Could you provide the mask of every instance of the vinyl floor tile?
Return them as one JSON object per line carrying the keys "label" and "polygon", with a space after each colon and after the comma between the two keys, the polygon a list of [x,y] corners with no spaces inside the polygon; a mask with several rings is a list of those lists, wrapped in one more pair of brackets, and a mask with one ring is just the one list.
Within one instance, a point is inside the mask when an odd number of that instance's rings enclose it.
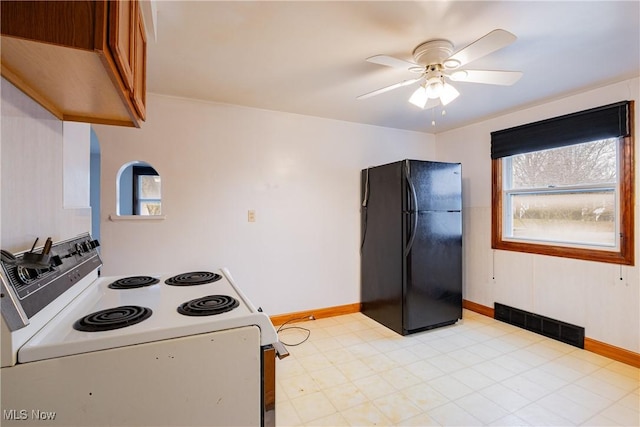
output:
{"label": "vinyl floor tile", "polygon": [[492,379],[477,371],[469,367],[455,372],[451,374],[451,377],[456,379],[467,386],[473,390],[480,390],[489,386],[495,383]]}
{"label": "vinyl floor tile", "polygon": [[365,402],[363,404],[353,407],[341,412],[341,414],[351,426],[389,426],[393,425],[375,405],[373,402]]}
{"label": "vinyl floor tile", "polygon": [[404,398],[409,400],[423,411],[428,411],[448,403],[450,400],[445,396],[433,388],[425,382],[421,383],[405,389],[400,393]]}
{"label": "vinyl floor tile", "polygon": [[342,411],[369,401],[369,398],[355,385],[351,383],[347,383],[324,390],[326,396],[338,410]]}
{"label": "vinyl floor tile", "polygon": [[487,398],[477,393],[472,393],[461,398],[455,401],[455,403],[481,422],[485,425],[490,423],[509,414],[509,412]]}
{"label": "vinyl floor tile", "polygon": [[400,422],[404,420],[420,414],[422,411],[409,400],[405,399],[403,395],[394,393],[379,398],[373,401],[376,406],[385,416],[385,417],[391,421],[392,425],[396,425]]}
{"label": "vinyl floor tile", "polygon": [[530,400],[524,397],[520,394],[508,388],[501,384],[497,383],[480,391],[480,393],[509,412],[513,412],[526,406],[531,403]]}
{"label": "vinyl floor tile", "polygon": [[482,422],[454,403],[450,402],[431,411],[429,411],[429,415],[435,419],[442,426],[483,426]]}
{"label": "vinyl floor tile", "polygon": [[558,415],[551,411],[536,403],[533,403],[517,411],[516,410],[513,414],[521,418],[531,425],[534,426],[568,426],[577,425],[567,419]]}
{"label": "vinyl floor tile", "polygon": [[537,401],[537,404],[550,411],[569,420],[574,424],[579,425],[596,415],[599,411],[596,409],[583,405],[556,393],[548,395]]}
{"label": "vinyl floor tile", "polygon": [[312,378],[320,389],[325,389],[348,383],[349,381],[339,369],[334,366],[331,366],[324,369],[314,371],[310,373],[311,378]]}
{"label": "vinyl floor tile", "polygon": [[337,412],[337,410],[327,397],[321,392],[317,392],[309,394],[290,400],[302,422],[309,422],[309,421],[328,416]]}
{"label": "vinyl floor tile", "polygon": [[619,403],[617,403],[602,411],[601,414],[606,417],[609,418],[621,426],[633,426],[635,427],[640,426],[640,413],[638,409],[631,409]]}
{"label": "vinyl floor tile", "polygon": [[366,395],[369,400],[373,400],[382,396],[395,392],[395,388],[389,383],[381,377],[377,375],[372,375],[372,376],[361,378],[352,382],[365,395]]}

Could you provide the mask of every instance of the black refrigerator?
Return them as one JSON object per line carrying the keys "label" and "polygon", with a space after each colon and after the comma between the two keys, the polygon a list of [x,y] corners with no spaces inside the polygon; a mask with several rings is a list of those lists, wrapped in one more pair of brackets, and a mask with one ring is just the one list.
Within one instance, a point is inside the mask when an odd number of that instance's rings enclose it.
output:
{"label": "black refrigerator", "polygon": [[455,163],[407,160],[361,170],[361,301],[362,313],[400,334],[404,335],[451,324],[462,318],[462,235],[461,164]]}

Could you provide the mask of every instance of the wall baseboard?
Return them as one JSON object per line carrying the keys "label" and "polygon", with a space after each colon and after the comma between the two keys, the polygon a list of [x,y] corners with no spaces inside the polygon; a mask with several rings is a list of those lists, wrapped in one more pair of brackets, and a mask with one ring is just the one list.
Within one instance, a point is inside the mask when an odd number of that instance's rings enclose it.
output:
{"label": "wall baseboard", "polygon": [[463,299],[463,308],[470,310],[488,317],[494,318],[495,315],[494,308],[486,306],[470,301]]}
{"label": "wall baseboard", "polygon": [[314,309],[291,313],[270,316],[270,319],[273,325],[277,326],[289,321],[299,320],[303,320],[308,317],[312,316],[316,319],[324,318],[355,313],[360,312],[360,303],[344,305],[318,309]]}
{"label": "wall baseboard", "polygon": [[586,337],[584,338],[584,348],[589,351],[632,366],[640,368],[640,354],[602,342]]}
{"label": "wall baseboard", "polygon": [[[584,349],[586,350],[600,355],[629,365],[640,368],[640,354],[586,337],[584,339]],[[486,316],[494,318],[494,309],[471,301],[463,300],[463,308],[473,311]]]}

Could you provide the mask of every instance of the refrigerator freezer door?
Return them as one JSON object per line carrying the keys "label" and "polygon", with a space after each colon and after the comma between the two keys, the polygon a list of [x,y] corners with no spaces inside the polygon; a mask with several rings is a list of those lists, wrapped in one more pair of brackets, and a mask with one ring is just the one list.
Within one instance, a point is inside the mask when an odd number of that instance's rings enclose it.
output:
{"label": "refrigerator freezer door", "polygon": [[411,206],[412,210],[424,211],[429,210],[460,211],[462,207],[461,192],[461,165],[457,163],[425,162],[424,161],[410,160],[410,178],[414,185],[418,201],[418,207]]}
{"label": "refrigerator freezer door", "polygon": [[362,237],[361,260],[361,294],[362,312],[369,317],[397,332],[402,334],[402,282],[404,257],[403,253],[404,247],[402,201],[403,197],[402,184],[403,177],[402,164],[400,162],[368,169],[362,172],[362,185],[361,200],[367,200],[361,211],[361,229]]}
{"label": "refrigerator freezer door", "polygon": [[404,334],[456,322],[462,315],[462,235],[461,212],[420,212],[414,244],[406,260],[406,279],[404,321]]}

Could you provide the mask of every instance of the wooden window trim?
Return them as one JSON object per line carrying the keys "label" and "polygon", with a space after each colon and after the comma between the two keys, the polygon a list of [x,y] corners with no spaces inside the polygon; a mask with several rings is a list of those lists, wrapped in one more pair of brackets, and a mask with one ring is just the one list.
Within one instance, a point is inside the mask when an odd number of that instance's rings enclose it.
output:
{"label": "wooden window trim", "polygon": [[[502,159],[492,159],[492,224],[491,243],[493,249],[505,250],[586,260],[634,266],[634,217],[635,195],[634,187],[635,179],[634,157],[633,120],[631,120],[631,129],[630,136],[620,138],[620,169],[622,173],[619,192],[620,196],[620,231],[621,235],[619,251],[613,251],[571,247],[556,245],[503,240],[503,213],[502,182],[503,176]],[[632,109],[630,116],[634,117]]]}

